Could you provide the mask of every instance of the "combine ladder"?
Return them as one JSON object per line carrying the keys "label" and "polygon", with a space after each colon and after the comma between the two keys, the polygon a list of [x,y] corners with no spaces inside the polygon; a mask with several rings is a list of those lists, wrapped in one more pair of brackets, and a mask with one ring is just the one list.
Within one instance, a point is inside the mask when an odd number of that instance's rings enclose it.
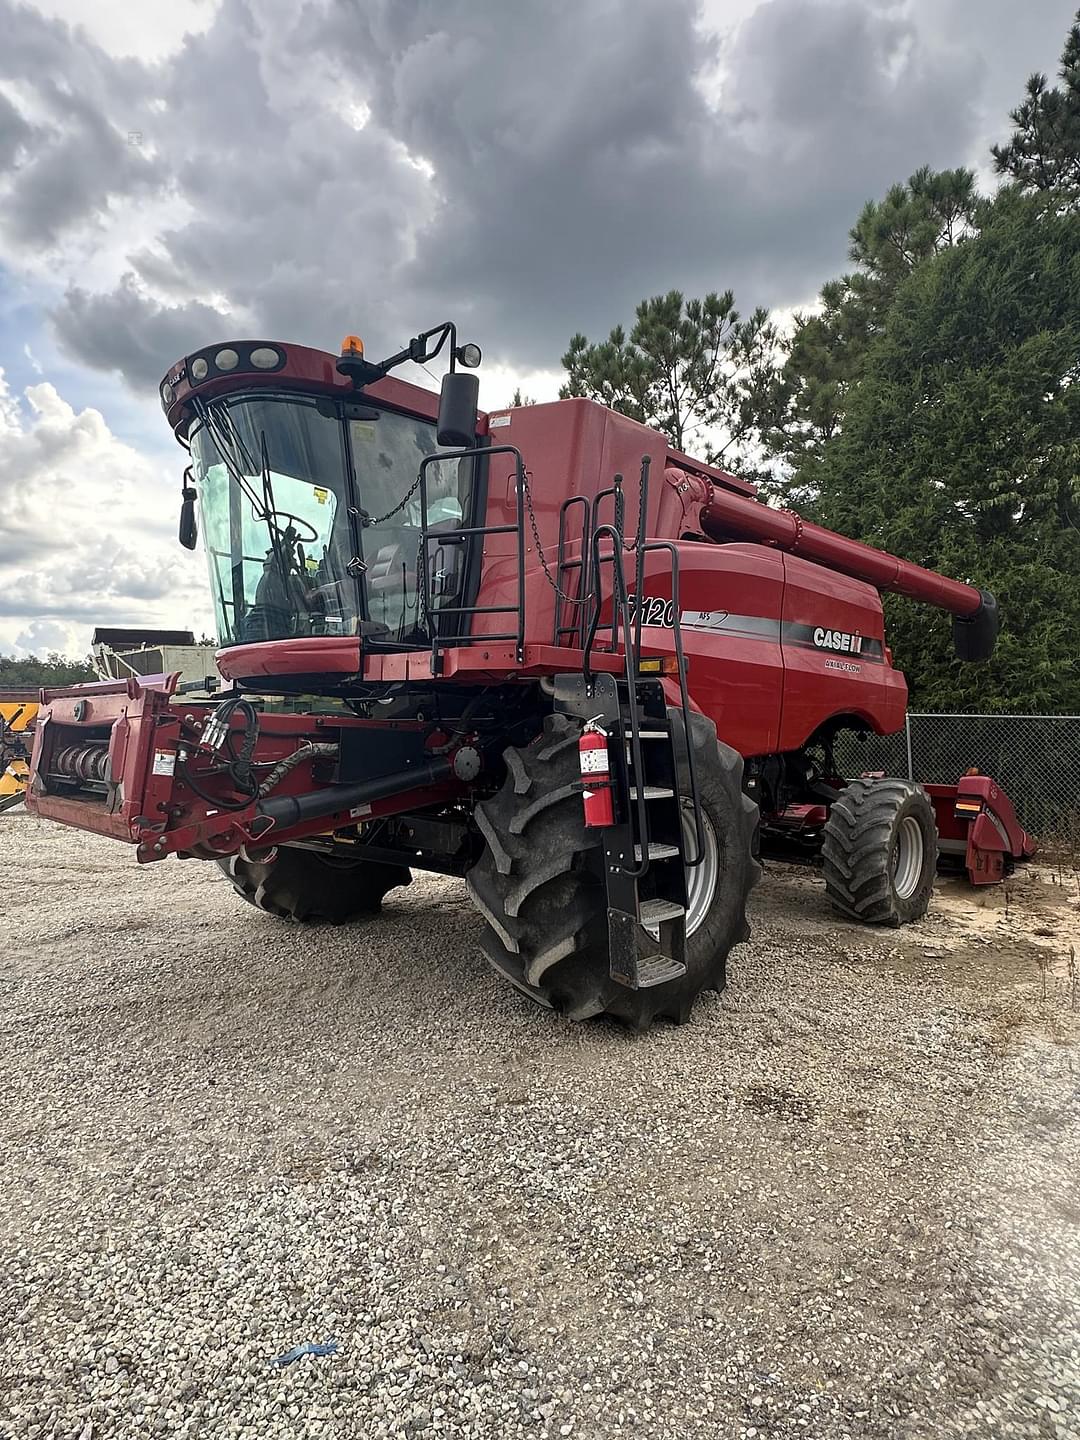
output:
{"label": "combine ladder", "polygon": [[[580,562],[565,562],[565,568],[578,564],[582,572],[580,594],[592,596],[592,614],[582,618],[583,673],[559,675],[554,682],[557,709],[598,724],[607,736],[616,823],[602,829],[611,977],[635,991],[675,981],[686,974],[687,912],[686,868],[702,863],[704,840],[690,729],[690,711],[679,617],[678,552],[669,541],[645,541],[649,460],[642,461],[637,539],[628,547],[623,536],[622,476],[614,477],[615,522],[609,526],[596,523],[595,509],[589,516],[591,534]],[[669,709],[661,680],[662,659],[641,656],[642,592],[646,552],[665,551],[670,561],[675,658],[681,705]],[[590,661],[599,631],[609,631],[606,652],[618,652],[621,633],[625,664],[622,676],[590,670]],[[600,622],[600,578],[604,564],[611,564],[612,620]],[[632,615],[622,562],[627,550],[634,551],[636,614]],[[680,753],[689,783],[686,799],[680,798]]]}

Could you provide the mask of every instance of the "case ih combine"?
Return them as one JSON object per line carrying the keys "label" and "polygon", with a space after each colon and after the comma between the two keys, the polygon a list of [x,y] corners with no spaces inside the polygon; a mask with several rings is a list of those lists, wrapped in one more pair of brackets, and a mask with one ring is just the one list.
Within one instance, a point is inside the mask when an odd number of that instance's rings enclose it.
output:
{"label": "case ih combine", "polygon": [[[575,399],[483,416],[477,412],[476,350],[443,324],[378,365],[351,336],[338,356],[292,345],[238,341],[197,351],[171,368],[160,389],[169,424],[192,456],[182,493],[181,542],[194,548],[197,510],[210,571],[225,688],[208,703],[177,695],[175,675],[122,680],[43,693],[28,806],[40,815],[133,843],[143,863],[173,855],[216,861],[249,903],[284,919],[337,923],[369,917],[414,868],[462,875],[485,922],[482,944],[492,965],[533,1000],[579,1019],[605,1012],[640,1028],[659,1015],[683,1021],[702,988],[723,988],[728,950],[748,935],[745,910],[763,848],[787,843],[820,856],[831,900],[854,920],[898,925],[926,911],[938,853],[938,823],[977,881],[997,879],[1030,845],[996,786],[977,776],[931,795],[906,779],[840,777],[832,746],[843,729],[889,734],[903,725],[907,688],[885,642],[879,590],[894,591],[952,612],[957,653],[972,661],[990,655],[998,626],[993,596],[762,505],[749,484],[673,451],[663,436],[597,404]],[[446,349],[451,360],[438,397],[389,376],[406,359],[429,361]]]}

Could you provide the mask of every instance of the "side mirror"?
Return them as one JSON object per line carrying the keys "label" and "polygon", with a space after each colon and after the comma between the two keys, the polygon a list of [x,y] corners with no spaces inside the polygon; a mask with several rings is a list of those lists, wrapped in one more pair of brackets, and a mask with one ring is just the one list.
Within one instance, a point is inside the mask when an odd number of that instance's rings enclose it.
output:
{"label": "side mirror", "polygon": [[196,490],[186,485],[182,491],[182,502],[180,514],[178,539],[181,545],[191,552],[196,548],[198,533],[198,529],[195,511]]}
{"label": "side mirror", "polygon": [[479,379],[475,374],[454,371],[444,375],[441,386],[437,426],[437,440],[440,445],[455,448],[467,448],[475,445],[476,435]]}

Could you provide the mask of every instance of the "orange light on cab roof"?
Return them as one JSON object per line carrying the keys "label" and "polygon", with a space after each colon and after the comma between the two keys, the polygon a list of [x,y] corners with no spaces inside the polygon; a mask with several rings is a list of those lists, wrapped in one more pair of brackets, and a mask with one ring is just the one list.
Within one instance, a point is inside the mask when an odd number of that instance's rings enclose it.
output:
{"label": "orange light on cab roof", "polygon": [[342,340],[341,354],[363,357],[364,353],[364,347],[361,337],[354,335],[348,335]]}

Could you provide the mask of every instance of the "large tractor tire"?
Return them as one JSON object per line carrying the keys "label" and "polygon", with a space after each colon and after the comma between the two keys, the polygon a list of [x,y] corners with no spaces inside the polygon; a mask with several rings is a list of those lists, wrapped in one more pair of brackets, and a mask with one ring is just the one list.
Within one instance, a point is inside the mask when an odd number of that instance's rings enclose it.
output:
{"label": "large tractor tire", "polygon": [[[481,943],[492,966],[533,1000],[577,1020],[605,1014],[643,1030],[658,1016],[686,1022],[696,996],[707,987],[721,992],[726,982],[726,960],[731,947],[749,938],[746,900],[761,871],[755,857],[758,811],[742,789],[742,757],[717,740],[714,724],[698,714],[691,717],[691,732],[706,839],[705,862],[689,870],[687,974],[678,981],[634,992],[610,978],[600,833],[584,827],[578,749],[581,724],[561,714],[547,717],[542,735],[528,746],[503,753],[508,773],[499,794],[477,808],[477,821],[486,841],[485,852],[468,876],[468,890],[487,922]],[[641,931],[642,954],[654,953],[656,942]],[[684,800],[685,824],[693,832],[692,814]],[[685,776],[680,780],[685,798],[690,788]]]}
{"label": "large tractor tire", "polygon": [[938,836],[933,806],[925,791],[913,781],[892,778],[874,779],[861,778],[850,781],[832,807],[824,831],[822,858],[827,895],[839,912],[862,923],[897,926],[918,920],[926,913],[933,889],[938,853]]}
{"label": "large tractor tire", "polygon": [[377,915],[386,892],[412,882],[409,868],[358,859],[329,857],[313,850],[282,846],[269,861],[247,860],[236,854],[216,862],[232,882],[234,890],[252,905],[277,917],[305,923],[341,924]]}

